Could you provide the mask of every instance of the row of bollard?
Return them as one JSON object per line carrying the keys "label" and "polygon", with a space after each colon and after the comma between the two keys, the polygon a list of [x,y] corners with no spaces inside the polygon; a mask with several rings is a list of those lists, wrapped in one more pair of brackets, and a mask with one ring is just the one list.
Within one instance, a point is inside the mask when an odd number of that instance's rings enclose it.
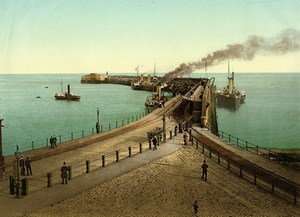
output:
{"label": "row of bollard", "polygon": [[[50,172],[48,173],[47,174],[47,186],[48,188],[52,187],[52,173]],[[88,160],[86,160],[86,173],[90,173],[90,161]],[[68,179],[70,180],[72,177],[72,168],[70,165],[68,168]],[[132,157],[132,150],[130,145],[128,148],[128,157]],[[102,155],[102,167],[105,167],[105,155]],[[117,149],[116,154],[116,162],[119,162],[119,152]],[[143,149],[142,148],[142,143],[139,143],[139,153],[142,153]],[[152,149],[152,144],[151,139],[148,139],[149,145],[149,149]],[[177,134],[177,126],[175,126],[174,135],[175,137]],[[157,141],[157,146],[159,146],[160,140],[159,138]],[[170,131],[170,139],[172,139],[172,131]]]}

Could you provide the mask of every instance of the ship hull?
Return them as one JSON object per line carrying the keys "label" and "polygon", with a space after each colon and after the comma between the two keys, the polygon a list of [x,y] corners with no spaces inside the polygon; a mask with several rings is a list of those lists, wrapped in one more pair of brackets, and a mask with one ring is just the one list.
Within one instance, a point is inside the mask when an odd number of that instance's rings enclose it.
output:
{"label": "ship hull", "polygon": [[226,95],[220,94],[216,96],[217,100],[217,104],[219,107],[223,107],[227,108],[236,109],[239,107],[242,102],[242,98],[238,96],[234,95]]}

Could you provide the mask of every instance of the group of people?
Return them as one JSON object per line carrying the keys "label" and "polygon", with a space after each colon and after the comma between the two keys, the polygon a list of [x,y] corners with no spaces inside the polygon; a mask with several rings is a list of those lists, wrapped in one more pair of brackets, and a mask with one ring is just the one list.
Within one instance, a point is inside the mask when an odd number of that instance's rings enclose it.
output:
{"label": "group of people", "polygon": [[50,148],[52,149],[57,148],[57,140],[56,136],[52,135],[54,136],[51,136],[50,141]]}
{"label": "group of people", "polygon": [[31,162],[31,161],[28,156],[26,160],[25,161],[22,155],[20,159],[21,175],[24,176],[25,176],[25,168],[26,166],[27,176],[32,175]]}

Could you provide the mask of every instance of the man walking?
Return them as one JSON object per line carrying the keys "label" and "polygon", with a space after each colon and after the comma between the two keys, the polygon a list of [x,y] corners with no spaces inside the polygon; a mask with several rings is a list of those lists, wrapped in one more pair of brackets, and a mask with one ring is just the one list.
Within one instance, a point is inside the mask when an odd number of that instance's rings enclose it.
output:
{"label": "man walking", "polygon": [[68,176],[68,169],[66,165],[66,162],[64,162],[62,167],[61,168],[61,172],[62,184],[67,184]]}
{"label": "man walking", "polygon": [[204,159],[202,166],[202,180],[203,178],[206,182],[207,178],[207,173],[208,165],[207,165],[205,160]]}
{"label": "man walking", "polygon": [[194,204],[193,202],[194,214],[197,215],[198,211],[199,205],[197,200],[195,200]]}

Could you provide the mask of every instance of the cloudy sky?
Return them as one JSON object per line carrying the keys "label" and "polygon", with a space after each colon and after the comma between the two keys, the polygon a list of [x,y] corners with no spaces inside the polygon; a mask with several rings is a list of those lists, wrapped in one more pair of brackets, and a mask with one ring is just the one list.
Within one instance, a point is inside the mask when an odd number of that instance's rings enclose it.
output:
{"label": "cloudy sky", "polygon": [[[200,61],[209,55],[213,55],[215,51],[226,50],[228,45],[243,44],[251,37],[255,35],[270,44],[274,43],[283,32],[292,30],[293,35],[288,39],[292,40],[291,48],[280,51],[267,49],[256,49],[253,58],[247,59],[243,57],[229,56],[235,71],[240,72],[300,72],[300,43],[299,39],[300,23],[300,0],[132,0],[0,0],[0,74],[17,73],[73,73],[134,72],[135,68],[139,63],[141,72],[151,72],[156,61],[157,71],[164,72],[172,71],[182,63],[190,63]],[[227,62],[222,57],[222,61],[217,61],[207,70],[214,72],[227,72]]]}

